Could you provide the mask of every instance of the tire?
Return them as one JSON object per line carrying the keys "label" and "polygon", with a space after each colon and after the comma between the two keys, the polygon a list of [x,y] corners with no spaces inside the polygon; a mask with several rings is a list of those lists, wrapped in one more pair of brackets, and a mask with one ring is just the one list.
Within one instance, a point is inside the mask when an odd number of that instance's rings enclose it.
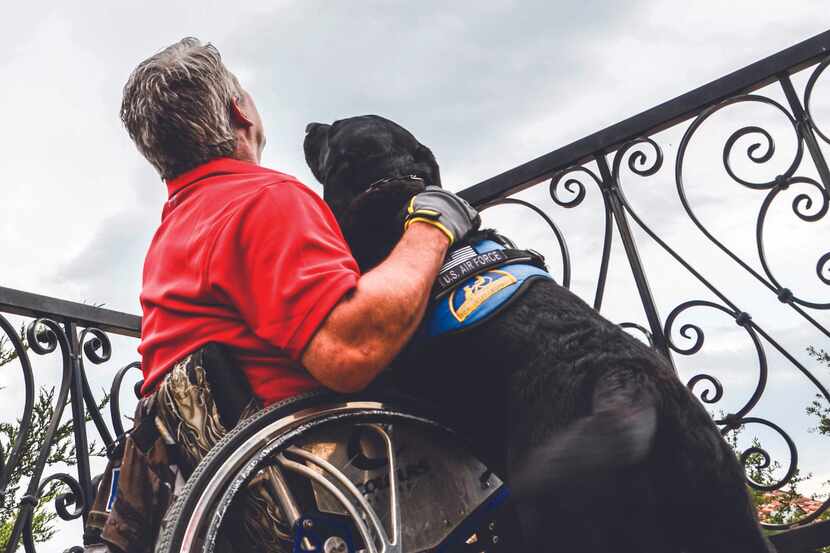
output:
{"label": "tire", "polygon": [[[223,517],[225,505],[205,507],[205,502],[220,495],[234,477],[239,480],[238,469],[262,452],[262,448],[271,444],[271,453],[278,452],[293,437],[292,433],[301,422],[306,431],[310,425],[318,425],[332,420],[333,415],[325,415],[325,409],[343,411],[338,417],[348,416],[358,420],[379,416],[400,419],[414,420],[445,429],[426,417],[413,414],[409,407],[404,410],[398,407],[405,403],[412,403],[405,398],[394,397],[395,408],[387,408],[385,404],[377,401],[377,394],[371,401],[360,396],[344,397],[328,392],[312,392],[273,404],[242,421],[222,438],[208,453],[198,465],[177,498],[164,517],[155,548],[155,553],[167,553],[193,551],[185,538],[187,532],[195,527],[202,529],[208,520],[192,520],[197,517],[212,518]],[[272,427],[265,441],[252,440],[260,433]],[[322,415],[303,418],[303,413],[313,412],[317,409]],[[211,542],[215,536],[209,536],[207,541]]]}
{"label": "tire", "polygon": [[308,392],[276,403],[241,421],[211,448],[189,477],[184,487],[179,493],[176,500],[168,510],[163,520],[155,549],[156,553],[165,553],[179,550],[182,538],[181,534],[189,518],[181,514],[191,512],[198,498],[203,492],[211,476],[222,468],[232,451],[258,431],[272,423],[281,419],[299,410],[333,400],[334,394],[323,392]]}

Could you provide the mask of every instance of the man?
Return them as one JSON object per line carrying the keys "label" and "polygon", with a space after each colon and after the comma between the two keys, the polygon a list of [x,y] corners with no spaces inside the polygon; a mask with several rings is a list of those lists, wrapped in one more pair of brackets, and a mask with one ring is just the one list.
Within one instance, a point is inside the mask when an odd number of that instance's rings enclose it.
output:
{"label": "man", "polygon": [[[135,544],[156,532],[159,523],[136,520],[136,512],[159,510],[165,502],[147,495],[145,482],[164,479],[168,459],[158,451],[158,439],[140,445],[142,419],[151,433],[157,426],[167,443],[176,442],[187,473],[226,429],[220,420],[198,364],[192,361],[193,353],[207,344],[223,344],[262,406],[323,386],[339,392],[356,392],[367,386],[401,350],[421,322],[434,281],[450,244],[478,226],[478,215],[464,200],[437,188],[415,197],[402,240],[382,264],[361,275],[327,204],[293,177],[259,166],[266,137],[255,102],[222,63],[217,49],[188,37],[138,64],[125,86],[120,116],[134,143],[165,181],[170,195],[145,260],[141,298],[143,314],[140,350],[145,378],[137,419],[139,423],[127,442],[114,507],[103,533],[112,548],[139,551]],[[254,544],[268,544],[269,536],[261,536]],[[267,532],[267,520],[258,530]]]}
{"label": "man", "polygon": [[360,391],[397,355],[419,324],[426,307],[428,295],[451,240],[462,238],[474,225],[477,215],[466,203],[443,191],[422,198],[423,207],[441,212],[442,219],[414,217],[400,244],[383,264],[361,276],[331,212],[321,199],[292,177],[258,166],[266,135],[254,101],[222,63],[217,49],[188,37],[141,63],[126,83],[120,117],[141,153],[153,164],[167,184],[169,197],[145,261],[141,301],[144,315],[140,348],[145,376],[143,393],[150,393],[176,361],[207,342],[226,344],[264,405],[322,385],[340,392]]}

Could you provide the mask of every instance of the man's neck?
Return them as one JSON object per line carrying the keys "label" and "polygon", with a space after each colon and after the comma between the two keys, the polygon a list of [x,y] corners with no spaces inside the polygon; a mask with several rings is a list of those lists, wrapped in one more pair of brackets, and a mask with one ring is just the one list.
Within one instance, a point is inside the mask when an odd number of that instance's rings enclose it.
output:
{"label": "man's neck", "polygon": [[260,161],[259,156],[255,155],[255,153],[248,148],[241,148],[237,147],[234,152],[233,157],[234,159],[259,165]]}
{"label": "man's neck", "polygon": [[233,157],[238,160],[260,165],[260,150],[253,137],[248,133],[240,129],[237,133],[236,147],[234,151]]}

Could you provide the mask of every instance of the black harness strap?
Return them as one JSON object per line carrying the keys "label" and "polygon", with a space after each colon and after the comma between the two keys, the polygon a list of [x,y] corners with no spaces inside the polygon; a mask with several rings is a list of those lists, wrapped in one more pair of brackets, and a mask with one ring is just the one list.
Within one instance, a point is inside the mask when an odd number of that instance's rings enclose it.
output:
{"label": "black harness strap", "polygon": [[437,299],[445,295],[463,281],[495,267],[517,263],[526,263],[547,270],[543,256],[534,250],[524,250],[512,248],[491,251],[479,254],[469,245],[465,245],[451,251],[436,280],[432,293],[432,300]]}

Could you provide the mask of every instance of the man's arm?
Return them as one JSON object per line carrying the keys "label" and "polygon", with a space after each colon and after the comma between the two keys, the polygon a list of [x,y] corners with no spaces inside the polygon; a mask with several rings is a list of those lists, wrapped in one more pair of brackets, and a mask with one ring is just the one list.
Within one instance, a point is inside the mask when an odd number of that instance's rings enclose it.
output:
{"label": "man's arm", "polygon": [[431,224],[410,224],[400,241],[386,260],[360,278],[356,289],[341,300],[329,314],[308,344],[302,356],[302,364],[321,384],[336,391],[347,393],[362,390],[382,371],[403,348],[422,320],[434,282],[450,243],[446,232]]}

